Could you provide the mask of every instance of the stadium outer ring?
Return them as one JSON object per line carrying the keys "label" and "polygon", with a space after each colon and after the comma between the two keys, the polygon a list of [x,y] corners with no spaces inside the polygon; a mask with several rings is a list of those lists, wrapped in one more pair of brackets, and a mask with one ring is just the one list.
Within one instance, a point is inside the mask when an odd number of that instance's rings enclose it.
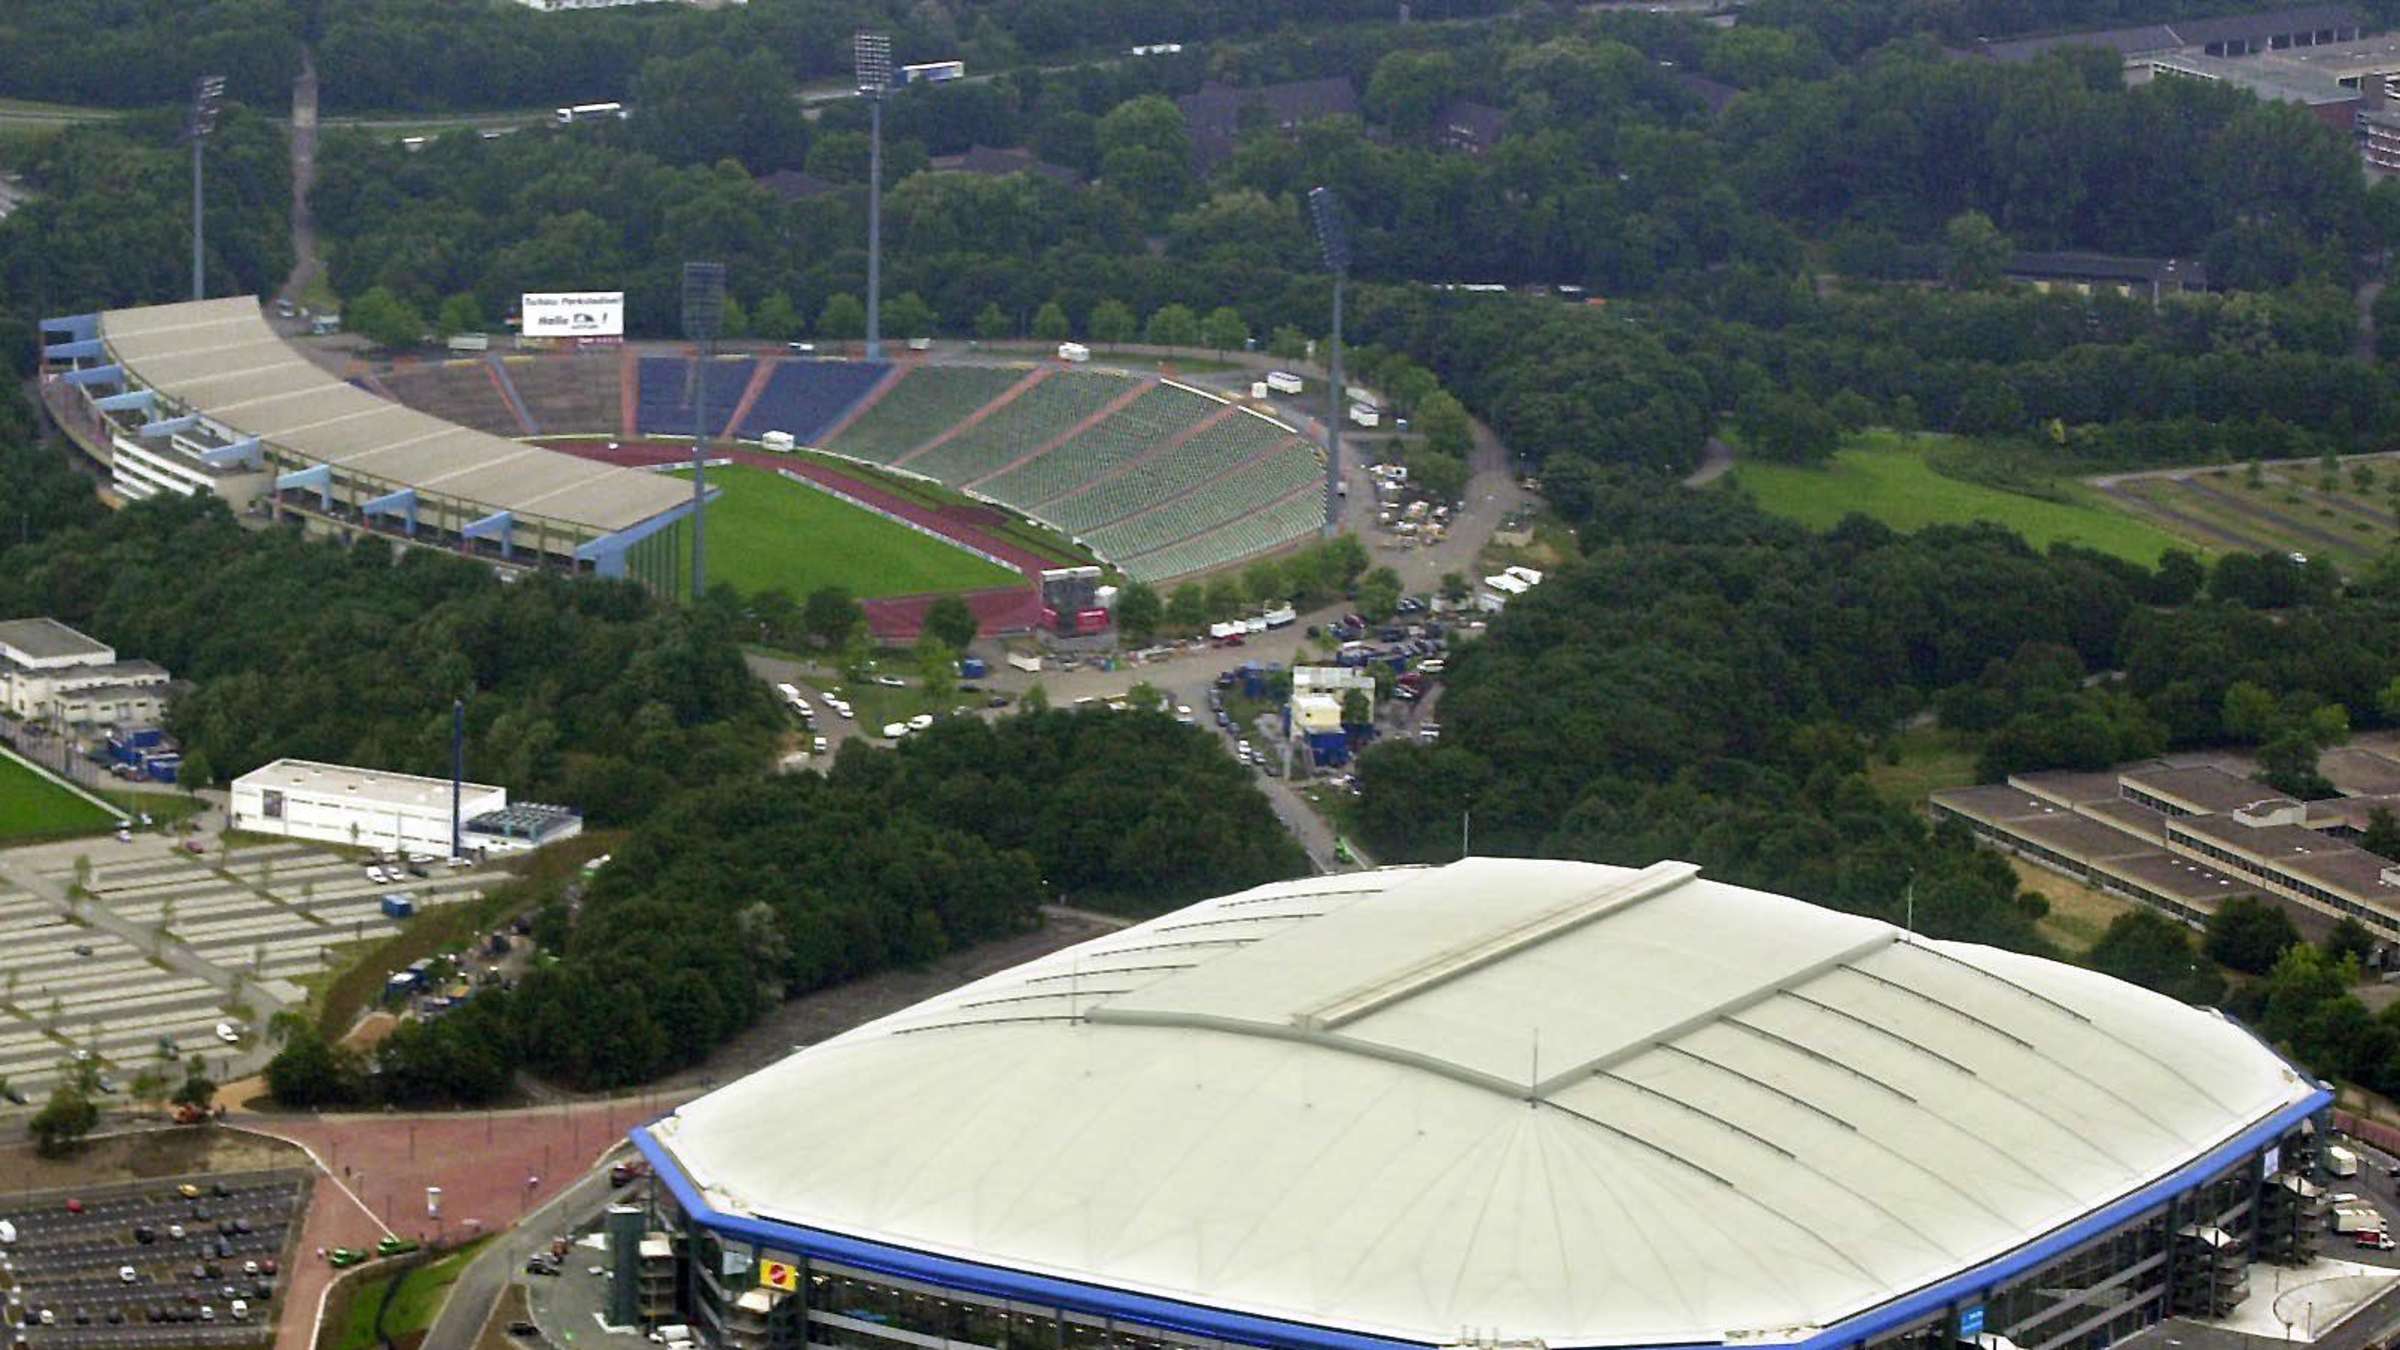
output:
{"label": "stadium outer ring", "polygon": [[[668,1150],[644,1125],[631,1131],[632,1141],[675,1195],[689,1222],[722,1235],[739,1237],[773,1248],[995,1297],[1059,1306],[1243,1344],[1305,1347],[1309,1350],[1418,1350],[1427,1344],[1255,1315],[945,1256],[813,1228],[728,1214],[709,1207]],[[1790,1346],[1795,1350],[1827,1350],[1857,1344],[1936,1311],[1964,1307],[2015,1275],[2021,1274],[2192,1189],[2333,1103],[2333,1093],[2320,1086],[2306,1100],[2288,1105],[2176,1171],[2006,1253],[1840,1322]]]}

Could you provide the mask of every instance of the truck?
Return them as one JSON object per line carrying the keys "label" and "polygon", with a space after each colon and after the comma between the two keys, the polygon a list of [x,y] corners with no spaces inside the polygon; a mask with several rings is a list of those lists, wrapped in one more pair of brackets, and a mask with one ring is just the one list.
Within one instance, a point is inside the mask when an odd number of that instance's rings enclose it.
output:
{"label": "truck", "polygon": [[1011,652],[1006,659],[1008,665],[1013,669],[1028,673],[1039,673],[1042,668],[1042,660],[1038,654]]}
{"label": "truck", "polygon": [[1288,395],[1299,395],[1305,391],[1305,383],[1299,376],[1285,371],[1270,371],[1264,382],[1269,389],[1277,393]]}
{"label": "truck", "polygon": [[962,678],[970,680],[979,680],[988,676],[988,665],[982,658],[970,657],[962,657],[959,663],[959,673]]}
{"label": "truck", "polygon": [[796,445],[795,437],[787,431],[771,430],[761,434],[761,447],[771,452],[788,454],[794,452]]}
{"label": "truck", "polygon": [[1070,341],[1061,343],[1057,349],[1057,356],[1060,361],[1070,363],[1085,363],[1090,360],[1091,354],[1089,347],[1084,344]]}
{"label": "truck", "polygon": [[2359,1171],[2358,1157],[2351,1149],[2338,1145],[2328,1146],[2325,1152],[2325,1164],[2328,1174],[2335,1177],[2355,1177]]}
{"label": "truck", "polygon": [[2386,1225],[2383,1216],[2370,1206],[2338,1208],[2332,1212],[2332,1230],[2338,1234],[2381,1233],[2385,1231]]}
{"label": "truck", "polygon": [[447,340],[447,349],[453,353],[478,353],[488,351],[490,344],[489,335],[481,332],[452,334]]}
{"label": "truck", "polygon": [[414,912],[413,896],[405,894],[394,894],[381,897],[381,911],[385,917],[397,920],[412,917]]}

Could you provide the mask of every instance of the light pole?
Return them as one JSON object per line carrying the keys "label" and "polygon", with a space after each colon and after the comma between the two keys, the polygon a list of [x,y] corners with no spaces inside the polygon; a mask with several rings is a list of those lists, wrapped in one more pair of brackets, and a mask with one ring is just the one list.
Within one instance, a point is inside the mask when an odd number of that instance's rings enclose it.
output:
{"label": "light pole", "polygon": [[1341,449],[1341,425],[1344,412],[1344,392],[1342,330],[1344,283],[1350,261],[1349,240],[1339,201],[1329,187],[1320,186],[1311,190],[1307,201],[1325,264],[1333,278],[1333,291],[1329,363],[1325,519],[1322,531],[1327,538],[1337,533],[1340,519]]}
{"label": "light pole", "polygon": [[187,130],[192,149],[192,300],[205,299],[204,237],[203,144],[213,131],[227,80],[222,76],[201,76],[196,80]]}
{"label": "light pole", "polygon": [[892,66],[891,39],[887,33],[858,32],[854,39],[854,64],[859,95],[868,101],[870,112],[870,164],[865,356],[870,360],[881,360],[880,305],[880,224],[882,107],[891,82]]}
{"label": "light pole", "polygon": [[686,262],[683,269],[682,316],[685,335],[696,344],[693,378],[694,424],[691,595],[698,602],[705,590],[705,542],[704,533],[706,418],[706,377],[713,341],[721,329],[725,295],[726,268],[722,263]]}

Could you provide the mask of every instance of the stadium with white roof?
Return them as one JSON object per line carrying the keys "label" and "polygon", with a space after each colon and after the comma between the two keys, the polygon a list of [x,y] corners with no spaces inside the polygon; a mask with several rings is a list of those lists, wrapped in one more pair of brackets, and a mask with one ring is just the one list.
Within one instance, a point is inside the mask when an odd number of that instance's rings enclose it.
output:
{"label": "stadium with white roof", "polygon": [[587,460],[450,423],[359,389],[308,359],[271,328],[255,298],[233,297],[44,319],[44,404],[76,443],[108,471],[113,494],[124,501],[163,493],[219,495],[234,507],[348,533],[370,532],[517,565],[547,565],[613,576],[646,573],[666,560],[646,558],[638,547],[692,512],[692,490],[675,479]]}
{"label": "stadium with white roof", "polygon": [[2308,1179],[2329,1094],[2232,1021],[2074,966],[1958,943],[1699,877],[1696,868],[1479,859],[1280,883],[1199,904],[984,979],[797,1053],[635,1132],[657,1173],[654,1255],[676,1262],[651,1319],[685,1321],[715,1345],[1037,1349],[1242,1345],[1347,1350],[1489,1341],[1574,1347],[1954,1345],[2023,1350],[2102,1346],[2173,1313],[2223,1313],[2245,1299],[2252,1261],[2306,1262],[2322,1227]]}

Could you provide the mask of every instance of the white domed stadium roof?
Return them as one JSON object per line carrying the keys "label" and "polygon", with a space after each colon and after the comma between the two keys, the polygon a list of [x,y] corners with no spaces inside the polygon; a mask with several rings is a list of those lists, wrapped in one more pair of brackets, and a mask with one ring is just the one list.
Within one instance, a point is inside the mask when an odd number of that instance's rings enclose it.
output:
{"label": "white domed stadium roof", "polygon": [[1794,1341],[2012,1253],[2191,1168],[2214,1151],[2257,1145],[2321,1101],[2323,1094],[2233,1022],[2086,970],[1988,948],[1915,938],[1882,923],[1699,878],[1683,863],[1630,868],[1478,858],[1439,869],[1394,869],[1289,882],[1209,901],[974,983],[805,1051],[688,1104],[649,1132],[696,1197],[717,1214],[1191,1305],[1376,1337],[1438,1344],[1468,1333],[1572,1346]]}

